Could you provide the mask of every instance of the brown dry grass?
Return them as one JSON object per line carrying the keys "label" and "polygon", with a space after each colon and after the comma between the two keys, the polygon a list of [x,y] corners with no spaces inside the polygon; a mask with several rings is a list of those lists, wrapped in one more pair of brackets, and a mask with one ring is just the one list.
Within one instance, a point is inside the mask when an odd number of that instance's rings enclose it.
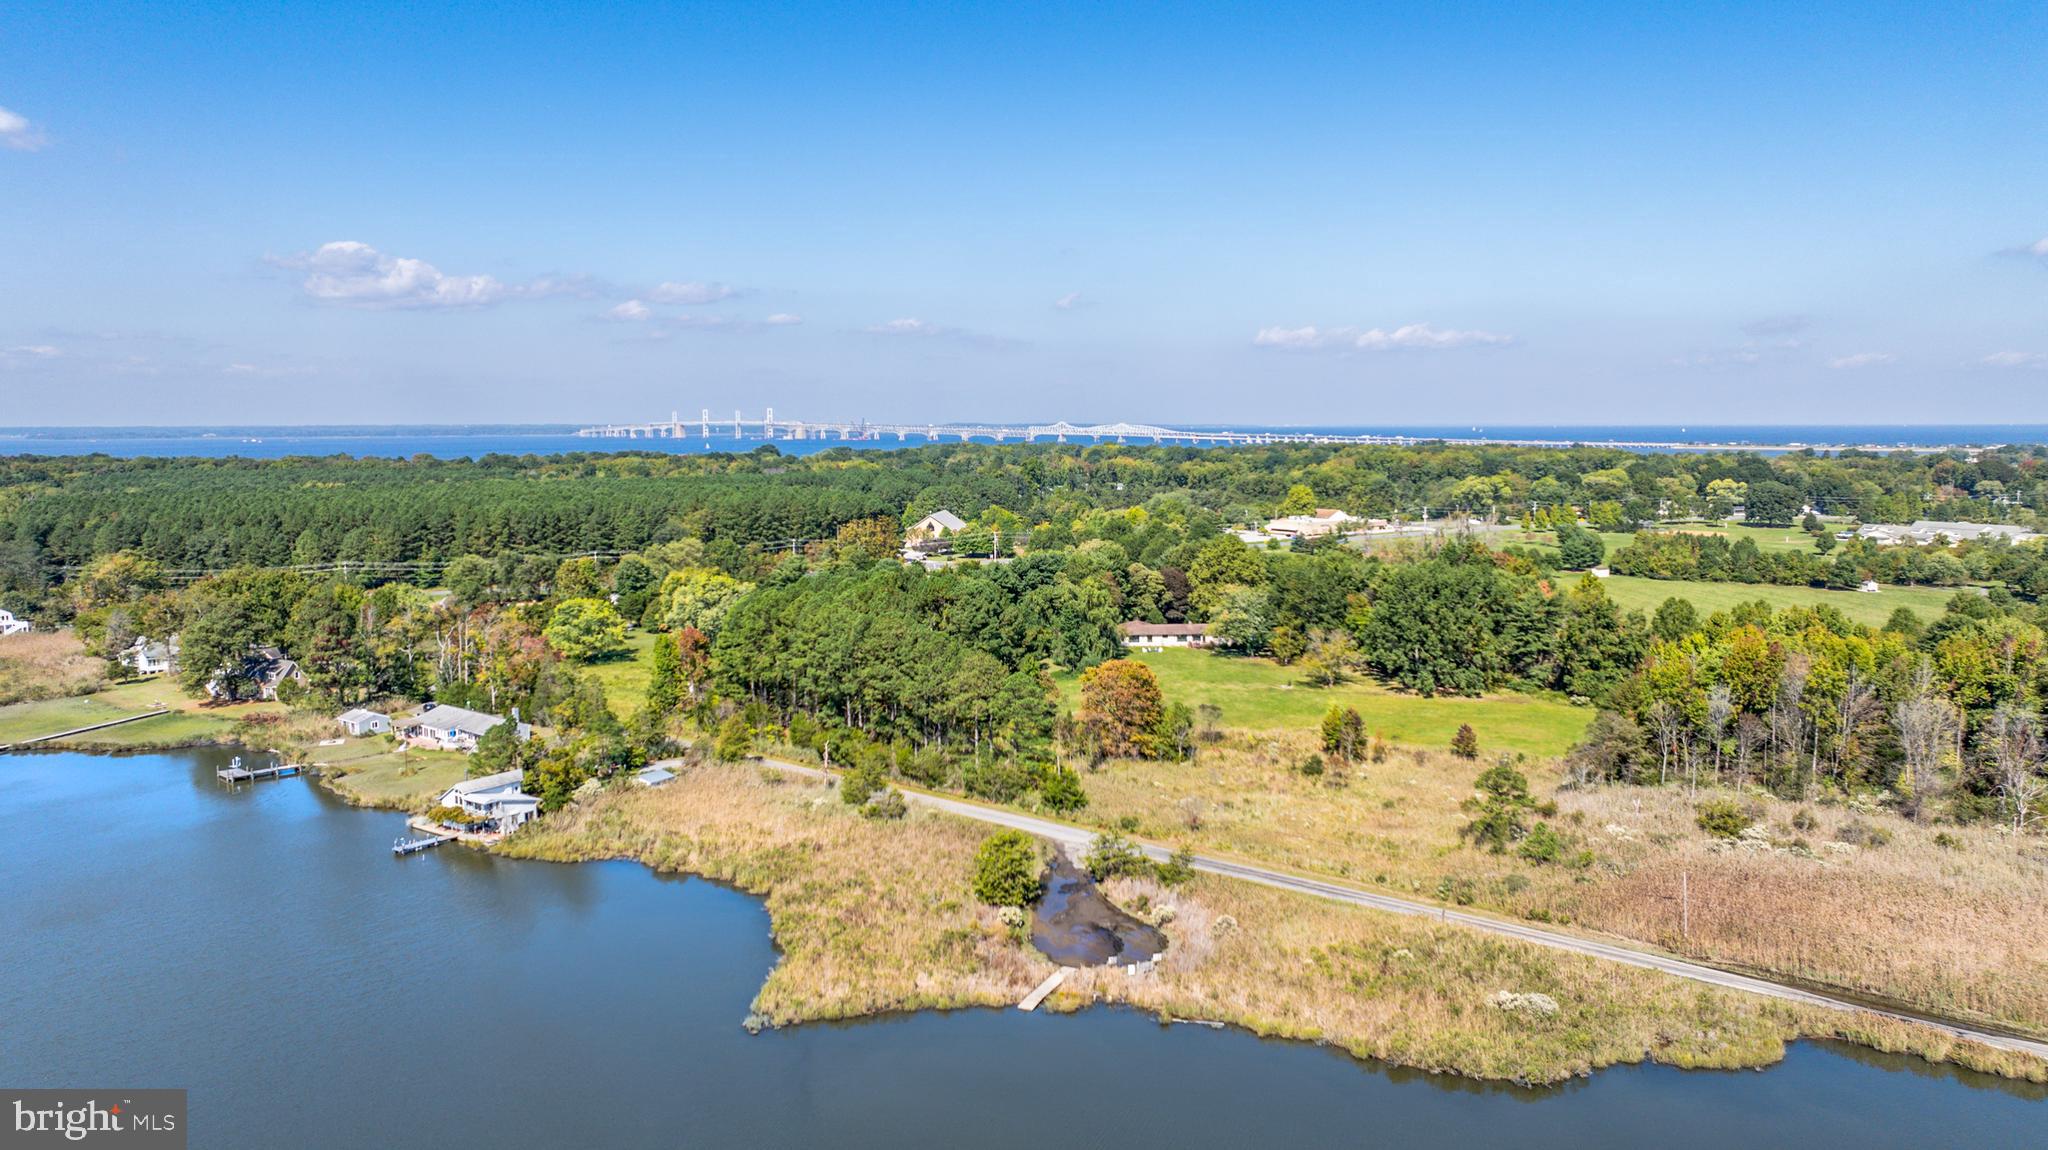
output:
{"label": "brown dry grass", "polygon": [[[1574,923],[1725,965],[1749,968],[1944,1013],[2048,1030],[2048,844],[1979,829],[1945,828],[1960,846],[1935,846],[1935,831],[1884,812],[1811,807],[1819,826],[1803,833],[1789,826],[1797,805],[1760,799],[1779,842],[1805,838],[1808,851],[1721,851],[1693,822],[1693,800],[1675,788],[1616,787],[1560,794],[1559,828],[1595,851],[1599,861],[1588,871],[1537,865],[1465,846],[1459,838],[1472,781],[1483,765],[1432,751],[1395,749],[1386,761],[1314,780],[1297,769],[1314,744],[1306,734],[1234,733],[1187,764],[1117,762],[1085,777],[1088,822],[1109,828],[1134,818],[1139,835],[1427,899],[1448,892],[1490,909],[1532,919]],[[1892,833],[1890,845],[1847,850],[1827,845],[1852,818]],[[1560,773],[1552,762],[1522,763],[1537,796],[1556,794]],[[1691,874],[1691,937],[1680,938],[1680,874]],[[1201,825],[1189,826],[1190,802]]]}
{"label": "brown dry grass", "polygon": [[[1797,1008],[1466,931],[1206,877],[1179,891],[1123,884],[1111,893],[1135,905],[1139,893],[1178,912],[1164,927],[1174,944],[1154,973],[1081,972],[1053,1001],[1067,1010],[1098,1001],[1121,1002],[1175,1016],[1229,1022],[1266,1034],[1325,1042],[1395,1063],[1477,1076],[1553,1081],[1612,1063],[1650,1058],[1687,1066],[1756,1066],[1778,1059],[1785,1041],[1801,1033],[1836,1034],[1850,1021],[1811,1018]],[[1015,942],[967,890],[973,852],[989,828],[927,811],[895,823],[863,820],[823,784],[758,770],[703,766],[656,790],[617,789],[549,817],[502,844],[505,854],[561,860],[626,857],[731,883],[764,897],[782,957],[756,997],[756,1013],[779,1024],[924,1008],[1012,1005],[1052,968],[1045,959]],[[1908,1027],[1884,1039],[1998,1070],[1997,1060],[1976,1047],[1947,1045]],[[1498,990],[1546,993],[1559,1003],[1555,1016],[1502,1011],[1486,1001]],[[2040,1065],[2021,1061],[2019,1072],[2040,1075]]]}
{"label": "brown dry grass", "polygon": [[0,638],[0,704],[67,697],[96,691],[107,684],[106,662],[87,653],[75,635],[68,631],[34,632]]}
{"label": "brown dry grass", "polygon": [[[1692,800],[1676,790],[1604,789],[1561,795],[1564,811],[1580,815],[1603,861],[1598,884],[1560,889],[1549,902],[1582,924],[1715,960],[1876,996],[1901,998],[1923,1008],[2037,1029],[2048,1028],[2048,845],[1984,828],[1927,828],[1886,813],[1788,803],[1754,797],[1771,845],[1727,849],[1696,829]],[[1845,825],[1860,823],[1890,833],[1886,845],[1853,846],[1840,841]],[[1681,936],[1679,898],[1689,888],[1689,936]],[[1803,830],[1792,823],[1802,809],[1819,825]],[[1935,835],[1946,834],[1955,846],[1936,845]]]}

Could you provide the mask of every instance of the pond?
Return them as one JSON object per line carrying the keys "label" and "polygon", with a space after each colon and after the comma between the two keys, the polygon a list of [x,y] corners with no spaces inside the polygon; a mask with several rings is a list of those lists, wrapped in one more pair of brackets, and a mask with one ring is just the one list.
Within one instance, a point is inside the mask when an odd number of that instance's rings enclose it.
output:
{"label": "pond", "polygon": [[226,788],[213,777],[226,751],[113,757],[60,753],[0,756],[0,1085],[188,1088],[193,1147],[556,1146],[1093,1146],[1235,1147],[1282,1138],[1295,1145],[1597,1147],[2039,1145],[2048,1117],[2041,1089],[1847,1048],[1800,1045],[1780,1067],[1736,1074],[1621,1067],[1561,1089],[1532,1091],[1365,1065],[1335,1052],[1098,1009],[1071,1016],[974,1010],[749,1034],[739,1025],[775,954],[759,902],[708,882],[659,876],[631,862],[563,865],[497,859],[455,847],[394,859],[400,816],[348,808],[303,778]]}

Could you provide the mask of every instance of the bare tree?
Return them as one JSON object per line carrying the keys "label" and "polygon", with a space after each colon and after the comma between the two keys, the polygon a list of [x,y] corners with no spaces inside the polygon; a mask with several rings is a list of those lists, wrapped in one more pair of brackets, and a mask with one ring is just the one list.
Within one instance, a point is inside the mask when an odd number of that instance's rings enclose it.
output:
{"label": "bare tree", "polygon": [[1917,818],[1925,816],[1941,783],[1940,770],[1944,758],[1953,753],[1960,731],[1960,719],[1955,707],[1941,696],[1936,686],[1932,664],[1923,658],[1915,670],[1907,694],[1893,707],[1892,720],[1905,758],[1905,795],[1909,812]]}
{"label": "bare tree", "polygon": [[2010,812],[2015,833],[2024,833],[2030,824],[2040,818],[2038,808],[2044,796],[2048,796],[2048,781],[2040,773],[2048,752],[2044,745],[2039,719],[2025,707],[2009,702],[1997,707],[1986,721],[1979,738],[1980,755],[1992,772],[1998,792]]}
{"label": "bare tree", "polygon": [[1748,786],[1751,757],[1768,742],[1769,729],[1763,720],[1754,714],[1743,712],[1738,717],[1735,725],[1737,757],[1737,788]]}
{"label": "bare tree", "polygon": [[1846,792],[1848,788],[1848,767],[1863,762],[1862,740],[1857,737],[1868,724],[1882,721],[1883,703],[1874,685],[1852,666],[1849,671],[1847,685],[1837,705],[1838,736],[1834,753],[1834,767],[1838,782]]}
{"label": "bare tree", "polygon": [[1711,687],[1708,693],[1705,720],[1706,732],[1712,745],[1714,759],[1713,766],[1716,782],[1721,777],[1723,746],[1734,711],[1731,691],[1726,685],[1717,683]]}
{"label": "bare tree", "polygon": [[1802,705],[1810,669],[1810,660],[1796,653],[1788,656],[1780,676],[1779,691],[1771,709],[1771,720],[1774,749],[1791,757],[1790,770],[1796,774],[1799,755],[1804,745],[1810,719]]}
{"label": "bare tree", "polygon": [[1667,781],[1668,770],[1683,727],[1684,717],[1679,708],[1665,700],[1659,700],[1649,708],[1648,716],[1656,733],[1660,755],[1660,785]]}

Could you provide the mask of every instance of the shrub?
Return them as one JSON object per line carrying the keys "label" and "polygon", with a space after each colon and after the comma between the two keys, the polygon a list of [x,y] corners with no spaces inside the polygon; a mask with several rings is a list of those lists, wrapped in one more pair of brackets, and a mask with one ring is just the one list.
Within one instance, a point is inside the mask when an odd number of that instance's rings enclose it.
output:
{"label": "shrub", "polygon": [[877,791],[886,788],[886,773],[877,761],[869,760],[863,762],[844,775],[840,787],[840,798],[848,805],[859,807],[865,805]]}
{"label": "shrub", "polygon": [[735,714],[726,719],[719,727],[714,747],[714,755],[721,762],[738,762],[748,757],[752,751],[752,730],[743,715]]}
{"label": "shrub", "polygon": [[1084,865],[1092,877],[1101,882],[1114,877],[1148,877],[1154,874],[1153,864],[1133,842],[1119,834],[1105,834],[1098,837],[1084,861]]}
{"label": "shrub", "polygon": [[1802,807],[1795,812],[1790,821],[1792,827],[1796,830],[1803,832],[1811,832],[1818,828],[1819,823],[1817,818],[1809,809]]}
{"label": "shrub", "polygon": [[1754,821],[1750,813],[1739,803],[1732,799],[1710,799],[1696,806],[1696,823],[1700,828],[1717,837],[1728,839],[1739,837]]}
{"label": "shrub", "polygon": [[1299,768],[1301,774],[1311,778],[1319,777],[1324,774],[1325,768],[1324,758],[1317,754],[1310,754],[1304,759]]}
{"label": "shrub", "polygon": [[1934,836],[1933,841],[1936,846],[1946,849],[1961,849],[1963,844],[1959,837],[1947,831],[1940,831]]}
{"label": "shrub", "polygon": [[1479,795],[1462,804],[1474,817],[1463,830],[1466,837],[1499,853],[1522,836],[1526,828],[1525,815],[1535,805],[1529,795],[1527,778],[1504,761],[1483,772],[1474,783]]}
{"label": "shrub", "polygon": [[1455,756],[1469,760],[1476,760],[1479,754],[1479,747],[1476,733],[1470,724],[1461,724],[1452,741],[1450,749]]}
{"label": "shrub", "polygon": [[1538,823],[1523,840],[1518,850],[1519,855],[1526,860],[1539,864],[1557,863],[1563,859],[1567,845],[1564,839],[1546,823]]}
{"label": "shrub", "polygon": [[1084,809],[1089,801],[1082,787],[1077,773],[1071,770],[1054,766],[1048,768],[1039,785],[1040,797],[1047,809],[1064,813]]}
{"label": "shrub", "polygon": [[1191,849],[1184,844],[1175,850],[1168,861],[1154,865],[1155,878],[1163,884],[1169,886],[1179,886],[1190,880],[1194,875],[1194,857]]}
{"label": "shrub", "polygon": [[1865,822],[1860,819],[1852,819],[1837,829],[1835,837],[1837,841],[1856,846],[1874,848],[1886,845],[1893,839],[1890,830]]}
{"label": "shrub", "polygon": [[1043,864],[1037,842],[1023,831],[1011,829],[997,832],[985,839],[977,851],[972,885],[975,896],[990,905],[1023,907],[1037,897],[1041,889]]}
{"label": "shrub", "polygon": [[907,803],[900,792],[892,788],[885,787],[861,808],[862,816],[872,819],[901,819],[907,815]]}

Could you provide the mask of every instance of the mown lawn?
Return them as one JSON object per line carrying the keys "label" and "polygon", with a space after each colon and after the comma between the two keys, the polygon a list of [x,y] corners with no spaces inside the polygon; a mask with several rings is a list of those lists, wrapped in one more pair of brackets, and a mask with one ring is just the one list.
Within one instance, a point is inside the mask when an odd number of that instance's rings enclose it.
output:
{"label": "mown lawn", "polygon": [[[1330,688],[1303,685],[1298,672],[1262,658],[1248,658],[1201,651],[1173,650],[1132,655],[1154,669],[1167,700],[1194,707],[1207,702],[1222,708],[1222,727],[1254,730],[1315,728],[1331,704],[1358,708],[1369,730],[1395,743],[1444,748],[1462,723],[1472,723],[1485,746],[1543,756],[1559,755],[1577,741],[1593,717],[1593,711],[1550,698],[1518,694],[1430,698],[1395,692],[1363,678]],[[1078,677],[1062,676],[1061,687],[1068,706],[1078,705]]]}
{"label": "mown lawn", "polygon": [[416,809],[465,777],[471,757],[460,752],[414,749],[398,750],[395,738],[382,735],[349,740],[341,746],[311,748],[308,752],[311,761],[322,766],[326,779],[344,796],[361,805]]}
{"label": "mown lawn", "polygon": [[66,739],[63,745],[113,748],[158,746],[212,741],[225,737],[239,719],[252,714],[283,711],[277,703],[247,703],[217,708],[201,707],[199,701],[186,697],[170,679],[160,677],[121,684],[92,695],[44,700],[0,707],[0,745],[139,714],[160,705],[170,708],[169,714]]}
{"label": "mown lawn", "polygon": [[1758,584],[1654,579],[1616,575],[1602,581],[1606,591],[1625,610],[1640,610],[1650,614],[1668,597],[1688,598],[1702,617],[1744,602],[1764,599],[1776,609],[1792,606],[1833,606],[1853,621],[1881,627],[1895,609],[1903,605],[1914,610],[1925,623],[1938,618],[1958,589],[1889,587],[1878,593]]}
{"label": "mown lawn", "polygon": [[582,671],[596,678],[603,688],[608,705],[615,715],[624,720],[644,702],[652,671],[652,654],[656,633],[647,631],[635,631],[627,636],[629,653],[614,658],[581,666]]}

